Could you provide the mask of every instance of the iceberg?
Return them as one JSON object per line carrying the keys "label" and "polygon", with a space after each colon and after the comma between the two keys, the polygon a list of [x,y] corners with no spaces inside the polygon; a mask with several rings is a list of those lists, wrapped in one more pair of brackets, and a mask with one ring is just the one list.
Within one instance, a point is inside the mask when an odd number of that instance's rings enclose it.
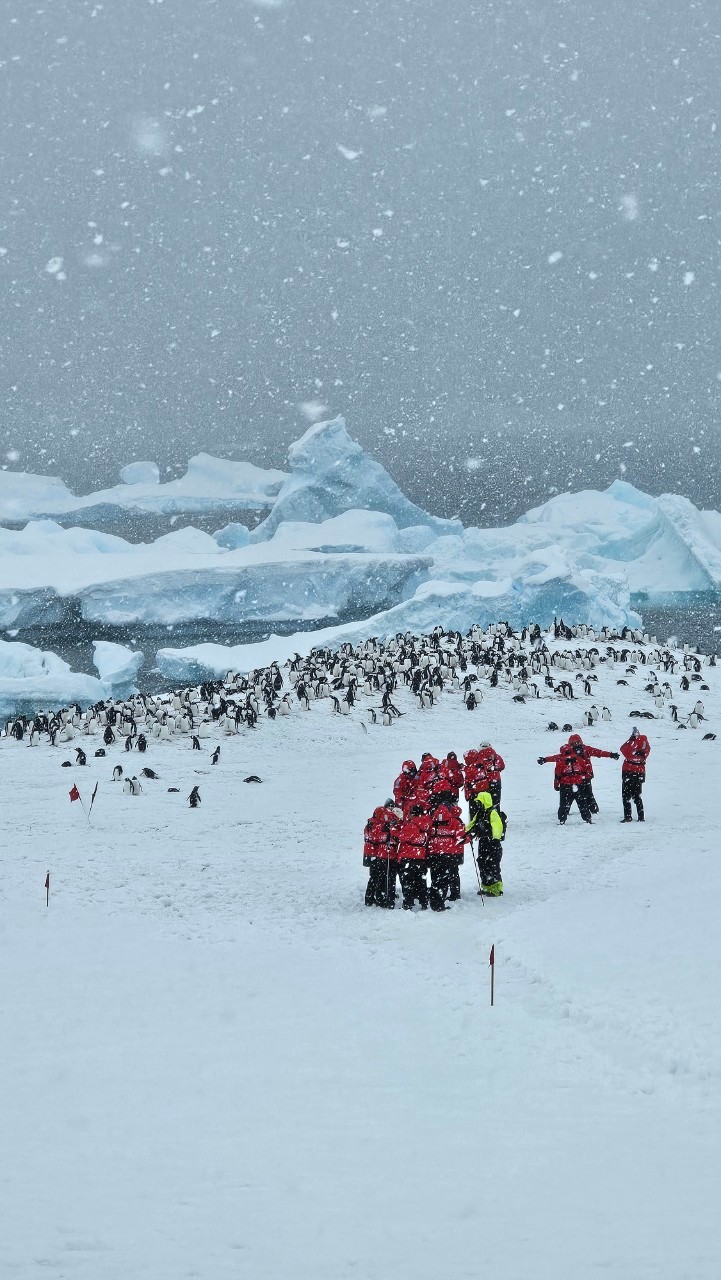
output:
{"label": "iceberg", "polygon": [[546,629],[558,614],[569,624],[588,623],[598,629],[605,627],[641,626],[641,616],[615,602],[617,582],[579,575],[573,568],[556,566],[554,573],[545,571],[523,578],[465,582],[433,580],[422,583],[411,598],[374,616],[342,625],[281,636],[274,635],[261,642],[240,645],[200,644],[181,648],[163,647],[156,653],[155,666],[165,678],[179,684],[221,677],[231,670],[244,673],[274,661],[282,662],[297,652],[303,656],[315,647],[336,648],[347,642],[354,645],[372,637],[386,639],[399,633],[426,634],[438,626],[467,633],[474,624],[484,628],[502,619],[516,629],[535,621]]}
{"label": "iceberg", "polygon": [[315,424],[289,448],[288,457],[291,473],[281,486],[270,514],[253,532],[251,539],[255,541],[270,538],[283,522],[308,522],[317,524],[355,509],[371,510],[392,516],[399,529],[419,525],[431,528],[437,534],[459,532],[460,522],[431,516],[410,502],[382,466],[366,455],[361,446],[352,440],[347,432],[344,418],[340,416],[332,420]]}
{"label": "iceberg", "polygon": [[0,641],[0,714],[2,718],[21,713],[31,715],[40,710],[52,710],[78,702],[83,705],[88,705],[107,697],[111,691],[110,687],[95,677],[71,671],[70,665],[53,652],[46,652],[25,643]]}
{"label": "iceberg", "polygon": [[144,661],[144,653],[113,642],[95,640],[93,644],[94,651],[93,662],[102,683],[111,690],[114,696],[124,698],[137,691],[137,677]]}
{"label": "iceberg", "polygon": [[518,525],[534,527],[548,539],[571,550],[581,563],[590,556],[624,573],[631,595],[662,603],[685,593],[721,592],[721,512],[700,511],[688,499],[675,495],[663,495],[653,499],[626,482],[615,480],[605,492],[590,491],[560,495],[521,517]]}
{"label": "iceberg", "polygon": [[129,464],[121,470],[120,485],[81,496],[75,496],[59,478],[0,470],[0,525],[17,526],[35,519],[49,518],[61,523],[96,527],[137,528],[141,530],[154,520],[193,516],[231,518],[237,514],[269,510],[287,476],[284,471],[262,469],[248,462],[223,460],[201,452],[189,460],[185,476],[161,484],[156,463],[141,462]]}

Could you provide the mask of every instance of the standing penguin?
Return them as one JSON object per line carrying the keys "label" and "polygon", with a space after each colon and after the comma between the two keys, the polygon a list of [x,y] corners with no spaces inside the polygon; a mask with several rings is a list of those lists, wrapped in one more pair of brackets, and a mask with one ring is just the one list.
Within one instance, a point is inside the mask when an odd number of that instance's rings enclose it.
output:
{"label": "standing penguin", "polygon": [[220,757],[220,745],[217,745],[211,757],[211,765],[217,765]]}
{"label": "standing penguin", "polygon": [[201,804],[201,799],[198,785],[193,787],[187,799],[190,807],[193,808]]}

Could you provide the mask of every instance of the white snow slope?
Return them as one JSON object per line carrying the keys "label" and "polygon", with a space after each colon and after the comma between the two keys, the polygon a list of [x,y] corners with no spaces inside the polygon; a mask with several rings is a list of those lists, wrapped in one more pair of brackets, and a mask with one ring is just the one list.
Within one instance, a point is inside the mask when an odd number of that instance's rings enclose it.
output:
{"label": "white snow slope", "polygon": [[[326,702],[226,740],[216,769],[184,740],[152,745],[146,760],[162,777],[133,799],[108,780],[118,748],[86,770],[60,769],[63,752],[0,740],[3,857],[0,878],[0,1023],[2,1027],[0,1276],[52,1280],[281,1280],[718,1280],[721,1074],[718,812],[715,790],[719,745],[663,720],[643,724],[651,739],[645,826],[619,826],[619,764],[598,760],[595,785],[602,812],[594,827],[556,825],[552,770],[534,761],[562,740],[544,729],[550,717],[561,723],[570,708],[548,697],[521,707],[500,687],[471,715],[451,692],[425,713],[412,709],[389,730],[331,716]],[[404,757],[475,745],[488,736],[505,757],[504,803],[511,819],[504,854],[505,897],[482,905],[469,859],[462,871],[463,899],[445,914],[364,909],[361,828],[373,806],[384,799]],[[591,742],[615,748],[629,735],[628,710],[652,708],[642,667],[623,689],[617,671],[600,671],[594,698],[612,707],[614,721],[586,734]],[[717,670],[705,668],[707,728],[718,729],[721,707]],[[97,779],[101,785],[90,825],[67,791],[76,779],[87,802]],[[488,952],[496,943],[496,1006],[489,1008]],[[197,782],[203,807],[190,811],[184,799]],[[42,884],[51,870],[49,910]]]}

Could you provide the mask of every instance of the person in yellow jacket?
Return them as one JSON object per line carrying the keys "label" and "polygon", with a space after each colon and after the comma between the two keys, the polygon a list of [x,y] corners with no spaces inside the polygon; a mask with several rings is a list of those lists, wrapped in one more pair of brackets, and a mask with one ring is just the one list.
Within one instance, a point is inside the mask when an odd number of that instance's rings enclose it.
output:
{"label": "person in yellow jacket", "polygon": [[482,887],[479,892],[485,896],[497,897],[503,895],[503,884],[501,876],[502,841],[505,836],[507,822],[506,815],[501,813],[494,803],[490,792],[482,791],[475,798],[474,815],[466,830],[469,834],[478,840],[477,861]]}

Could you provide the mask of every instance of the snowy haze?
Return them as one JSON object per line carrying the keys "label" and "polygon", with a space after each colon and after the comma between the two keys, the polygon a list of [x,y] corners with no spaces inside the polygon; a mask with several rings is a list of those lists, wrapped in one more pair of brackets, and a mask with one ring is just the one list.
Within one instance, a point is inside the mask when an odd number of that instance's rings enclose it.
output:
{"label": "snowy haze", "polygon": [[0,20],[0,145],[5,195],[0,231],[1,459],[12,467],[59,474],[75,488],[105,487],[132,456],[157,459],[164,479],[176,475],[198,450],[277,466],[302,423],[345,411],[361,443],[389,468],[411,499],[437,513],[486,523],[513,517],[561,488],[603,487],[619,474],[649,492],[682,492],[700,505],[717,505],[721,451],[717,196],[721,65],[721,14],[716,0],[576,3],[442,5],[429,0],[367,0],[352,7],[333,0],[157,0],[59,0],[44,7],[6,0]]}

